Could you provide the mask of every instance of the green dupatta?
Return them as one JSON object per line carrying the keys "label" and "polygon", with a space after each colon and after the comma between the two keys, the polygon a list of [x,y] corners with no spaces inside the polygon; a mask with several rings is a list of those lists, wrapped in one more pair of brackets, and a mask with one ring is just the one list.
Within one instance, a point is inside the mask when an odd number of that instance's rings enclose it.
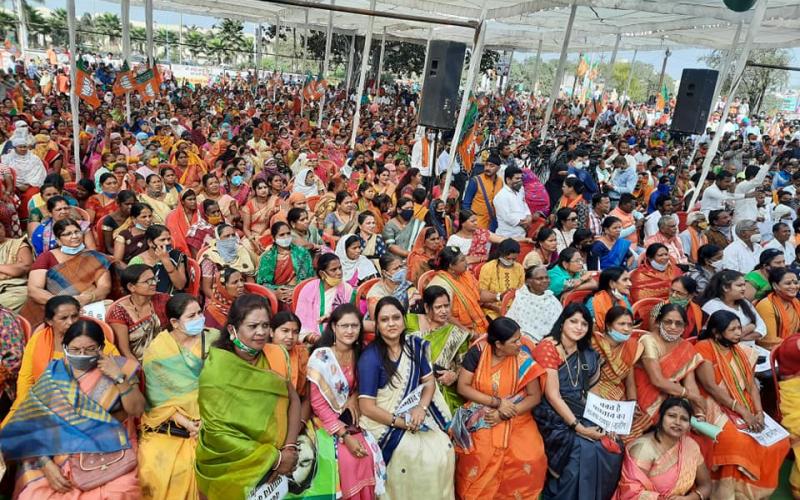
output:
{"label": "green dupatta", "polygon": [[248,363],[233,353],[212,347],[199,379],[199,403],[202,423],[196,454],[195,467],[199,490],[209,499],[220,499],[241,500],[268,475],[278,459],[279,449],[284,443],[287,434],[289,402],[287,380],[270,369],[265,356],[260,356],[255,366]]}
{"label": "green dupatta", "polygon": [[[278,252],[277,244],[268,249],[261,257],[256,278],[257,283],[272,289],[278,288],[274,283]],[[307,250],[293,243],[290,247],[290,257],[295,271],[296,279],[296,285],[302,281],[315,276],[311,256]]]}

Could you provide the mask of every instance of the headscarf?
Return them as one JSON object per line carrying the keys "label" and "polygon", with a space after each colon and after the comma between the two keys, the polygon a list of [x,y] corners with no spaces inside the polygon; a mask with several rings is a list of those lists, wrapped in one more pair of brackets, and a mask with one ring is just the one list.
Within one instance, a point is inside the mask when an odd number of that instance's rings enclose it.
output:
{"label": "headscarf", "polygon": [[346,252],[347,244],[358,237],[354,235],[345,235],[340,238],[337,244],[335,252],[340,259],[342,268],[343,275],[342,280],[349,283],[356,274],[360,281],[371,276],[375,276],[379,274],[373,263],[362,254],[355,260],[349,259]]}
{"label": "headscarf", "polygon": [[309,184],[306,183],[306,179],[309,173],[312,173],[312,169],[306,168],[299,172],[294,181],[293,193],[301,193],[307,197],[316,196],[319,194],[316,182],[313,182]]}

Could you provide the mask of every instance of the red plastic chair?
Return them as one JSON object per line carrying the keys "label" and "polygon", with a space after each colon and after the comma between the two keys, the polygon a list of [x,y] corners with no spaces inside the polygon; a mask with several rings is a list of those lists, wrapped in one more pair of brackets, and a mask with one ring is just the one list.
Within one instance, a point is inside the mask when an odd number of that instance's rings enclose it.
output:
{"label": "red plastic chair", "polygon": [[649,330],[650,326],[650,313],[655,305],[664,301],[660,298],[644,298],[636,302],[632,305],[634,317],[634,321],[640,320],[639,326],[643,329]]}
{"label": "red plastic chair", "polygon": [[360,302],[362,300],[366,300],[367,295],[373,286],[379,282],[381,278],[373,278],[366,281],[358,286],[356,294],[357,302]]}
{"label": "red plastic chair", "polygon": [[515,297],[516,290],[510,290],[505,293],[502,299],[501,306],[501,316],[505,316],[513,301]]}
{"label": "red plastic chair", "polygon": [[568,304],[574,302],[582,303],[591,295],[596,291],[594,290],[590,290],[577,290],[566,293],[562,295],[561,300],[562,305],[566,306]]}
{"label": "red plastic chair", "polygon": [[437,270],[429,270],[424,273],[418,278],[417,285],[417,289],[422,293],[433,278],[436,274]]}
{"label": "red plastic chair", "polygon": [[269,289],[261,285],[253,283],[245,283],[245,288],[246,292],[262,296],[267,298],[270,304],[271,311],[272,315],[277,314],[279,307],[279,303],[277,298],[275,294]]}
{"label": "red plastic chair", "polygon": [[321,197],[317,195],[313,195],[306,198],[306,202],[309,209],[312,213],[316,208],[317,204],[320,198]]}
{"label": "red plastic chair", "polygon": [[88,222],[90,221],[90,217],[88,212],[85,210],[79,207],[69,207],[71,208],[71,212],[76,216],[76,219],[81,220]]}
{"label": "red plastic chair", "polygon": [[299,283],[294,289],[292,297],[292,302],[291,306],[292,312],[296,312],[296,309],[299,298],[300,293],[303,288],[308,284],[317,278],[309,278]]}
{"label": "red plastic chair", "polygon": [[198,262],[190,257],[187,257],[187,284],[186,293],[195,296],[199,296],[200,292],[202,275],[201,268]]}
{"label": "red plastic chair", "polygon": [[482,269],[482,268],[486,263],[487,262],[483,262],[476,264],[472,269],[472,271],[476,279],[480,279],[480,273]]}

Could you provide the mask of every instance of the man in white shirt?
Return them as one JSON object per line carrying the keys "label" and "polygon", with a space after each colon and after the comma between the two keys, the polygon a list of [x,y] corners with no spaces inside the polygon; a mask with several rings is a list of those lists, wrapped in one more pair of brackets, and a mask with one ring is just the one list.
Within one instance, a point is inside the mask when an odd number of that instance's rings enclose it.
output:
{"label": "man in white shirt", "polygon": [[708,187],[704,192],[701,201],[701,211],[707,214],[713,210],[720,210],[727,209],[726,203],[732,201],[755,197],[755,191],[746,194],[742,193],[731,193],[728,190],[733,182],[733,174],[723,169],[717,176],[715,183]]}
{"label": "man in white shirt", "polygon": [[656,206],[657,210],[648,215],[645,220],[644,232],[645,238],[649,238],[659,232],[659,220],[663,217],[670,217],[676,222],[676,228],[679,223],[679,219],[673,212],[673,206],[672,201],[669,195],[663,194],[656,199]]}
{"label": "man in white shirt", "polygon": [[[760,167],[753,165],[747,166],[745,170],[745,180],[736,185],[734,192],[735,194],[746,195],[754,192],[757,188],[761,186],[769,171],[770,167],[770,163],[766,163]],[[744,220],[757,220],[758,215],[757,202],[754,195],[752,197],[742,198],[735,201],[734,215],[733,219],[734,223]]]}
{"label": "man in white shirt", "polygon": [[419,136],[412,147],[411,158],[411,167],[419,169],[423,176],[424,177],[431,177],[432,173],[431,167],[433,163],[433,148],[431,147],[436,133],[430,132],[425,135]]}
{"label": "man in white shirt", "polygon": [[746,274],[753,270],[758,264],[762,248],[760,244],[761,240],[761,236],[756,222],[751,220],[745,220],[736,224],[735,231],[737,238],[723,250],[723,268],[737,271],[743,274]]}
{"label": "man in white shirt", "polygon": [[784,254],[786,264],[789,265],[795,261],[796,253],[796,249],[795,244],[791,241],[792,231],[788,224],[783,222],[779,222],[773,225],[773,239],[765,245],[764,249],[776,249],[782,251]]}
{"label": "man in white shirt", "polygon": [[509,166],[504,171],[505,185],[495,196],[493,201],[498,221],[497,235],[504,237],[519,238],[525,237],[527,228],[532,220],[531,212],[525,200],[525,194],[523,188],[522,172],[517,166]]}

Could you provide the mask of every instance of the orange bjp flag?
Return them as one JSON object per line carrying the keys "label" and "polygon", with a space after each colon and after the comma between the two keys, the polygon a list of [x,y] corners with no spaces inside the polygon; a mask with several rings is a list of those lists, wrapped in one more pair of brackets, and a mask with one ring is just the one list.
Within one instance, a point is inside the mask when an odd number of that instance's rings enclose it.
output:
{"label": "orange bjp flag", "polygon": [[77,64],[76,80],[76,88],[71,91],[76,92],[79,98],[83,100],[94,109],[99,108],[101,103],[97,96],[95,84],[88,70],[80,60]]}

